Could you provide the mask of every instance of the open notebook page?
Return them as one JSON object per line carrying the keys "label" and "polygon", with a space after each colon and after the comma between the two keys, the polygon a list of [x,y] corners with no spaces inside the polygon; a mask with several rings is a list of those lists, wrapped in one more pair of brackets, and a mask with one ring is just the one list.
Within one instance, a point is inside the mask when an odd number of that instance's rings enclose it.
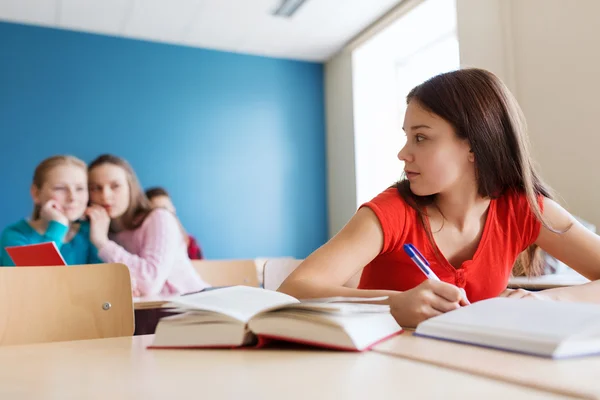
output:
{"label": "open notebook page", "polygon": [[289,304],[299,303],[299,301],[293,297],[279,292],[243,286],[236,286],[226,288],[193,294],[179,297],[170,302],[167,306],[181,309],[210,311],[220,313],[231,317],[243,322],[248,322],[250,318],[258,313],[272,308]]}
{"label": "open notebook page", "polygon": [[585,332],[590,330],[596,331],[600,325],[600,306],[593,304],[502,298],[495,298],[476,303],[431,319],[420,324],[417,328],[417,333],[424,332],[432,333],[436,331],[436,327],[454,327],[472,332],[485,333],[501,337],[520,337],[524,336],[542,339],[559,341],[571,335]]}

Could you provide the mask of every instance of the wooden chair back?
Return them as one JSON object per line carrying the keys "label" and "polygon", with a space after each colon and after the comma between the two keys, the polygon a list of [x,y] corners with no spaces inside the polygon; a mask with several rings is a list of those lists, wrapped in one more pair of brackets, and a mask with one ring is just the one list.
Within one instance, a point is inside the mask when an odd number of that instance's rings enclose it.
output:
{"label": "wooden chair back", "polygon": [[[269,259],[264,263],[263,283],[265,289],[273,290],[277,290],[288,276],[302,263],[303,259],[285,258],[275,258],[273,259]],[[362,274],[362,268],[350,280],[343,285],[346,287],[353,288],[357,288]]]}
{"label": "wooden chair back", "polygon": [[130,275],[126,266],[122,264],[95,264],[79,266],[27,267],[0,267],[0,346],[22,344],[129,336],[134,333],[134,316]]}
{"label": "wooden chair back", "polygon": [[291,258],[274,258],[266,261],[264,268],[263,284],[265,289],[273,290],[277,290],[283,282],[300,264],[303,260]]}
{"label": "wooden chair back", "polygon": [[255,287],[260,287],[257,271],[257,267],[254,260],[192,260],[192,264],[203,280],[213,286],[230,286],[241,285]]}

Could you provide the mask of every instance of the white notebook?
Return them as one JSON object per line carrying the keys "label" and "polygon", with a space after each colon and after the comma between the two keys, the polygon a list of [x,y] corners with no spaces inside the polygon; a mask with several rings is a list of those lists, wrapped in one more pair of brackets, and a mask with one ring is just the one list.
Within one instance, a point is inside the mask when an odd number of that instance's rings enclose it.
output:
{"label": "white notebook", "polygon": [[253,345],[261,347],[274,340],[302,343],[315,346],[355,351],[365,350],[380,341],[402,330],[390,313],[389,305],[365,304],[361,302],[385,299],[386,298],[334,298],[318,299],[302,302],[295,298],[279,292],[242,286],[236,286],[174,298],[166,306],[182,313],[164,318],[158,323],[152,348],[187,348],[236,347]]}
{"label": "white notebook", "polygon": [[453,341],[552,358],[562,358],[596,354],[600,354],[600,305],[584,303],[546,301],[526,299],[495,298],[478,302],[427,320],[417,326],[415,335]]}

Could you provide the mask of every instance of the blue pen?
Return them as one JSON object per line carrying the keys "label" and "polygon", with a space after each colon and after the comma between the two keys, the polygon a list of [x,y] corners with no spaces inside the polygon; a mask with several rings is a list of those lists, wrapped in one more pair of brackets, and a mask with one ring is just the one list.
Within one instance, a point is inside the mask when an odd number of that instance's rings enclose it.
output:
{"label": "blue pen", "polygon": [[426,276],[429,279],[440,281],[440,280],[431,269],[429,263],[423,256],[415,246],[411,244],[404,244],[403,247],[404,250],[411,259],[419,268]]}
{"label": "blue pen", "polygon": [[[404,244],[403,247],[404,250],[411,259],[425,275],[429,279],[440,281],[436,274],[430,269],[430,264],[423,256],[415,246],[411,244]],[[469,304],[465,291],[461,288],[465,302]]]}

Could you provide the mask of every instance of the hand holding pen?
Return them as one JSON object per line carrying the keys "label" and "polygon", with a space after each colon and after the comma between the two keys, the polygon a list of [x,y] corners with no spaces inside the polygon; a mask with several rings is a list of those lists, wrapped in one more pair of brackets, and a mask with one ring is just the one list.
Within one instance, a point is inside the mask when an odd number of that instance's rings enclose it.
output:
{"label": "hand holding pen", "polygon": [[[440,281],[436,274],[430,269],[430,264],[423,256],[415,246],[411,244],[405,244],[403,247],[404,250],[411,259],[424,274],[428,278],[436,281]],[[470,304],[464,289],[460,288],[462,292],[463,296],[462,295],[464,305]]]}
{"label": "hand holding pen", "polygon": [[425,320],[459,308],[469,304],[469,302],[463,290],[451,284],[439,280],[426,263],[420,260],[418,266],[425,266],[426,268],[420,270],[429,278],[412,289],[402,292],[390,296],[390,305],[392,314],[400,325],[404,328],[413,328],[419,323]]}

